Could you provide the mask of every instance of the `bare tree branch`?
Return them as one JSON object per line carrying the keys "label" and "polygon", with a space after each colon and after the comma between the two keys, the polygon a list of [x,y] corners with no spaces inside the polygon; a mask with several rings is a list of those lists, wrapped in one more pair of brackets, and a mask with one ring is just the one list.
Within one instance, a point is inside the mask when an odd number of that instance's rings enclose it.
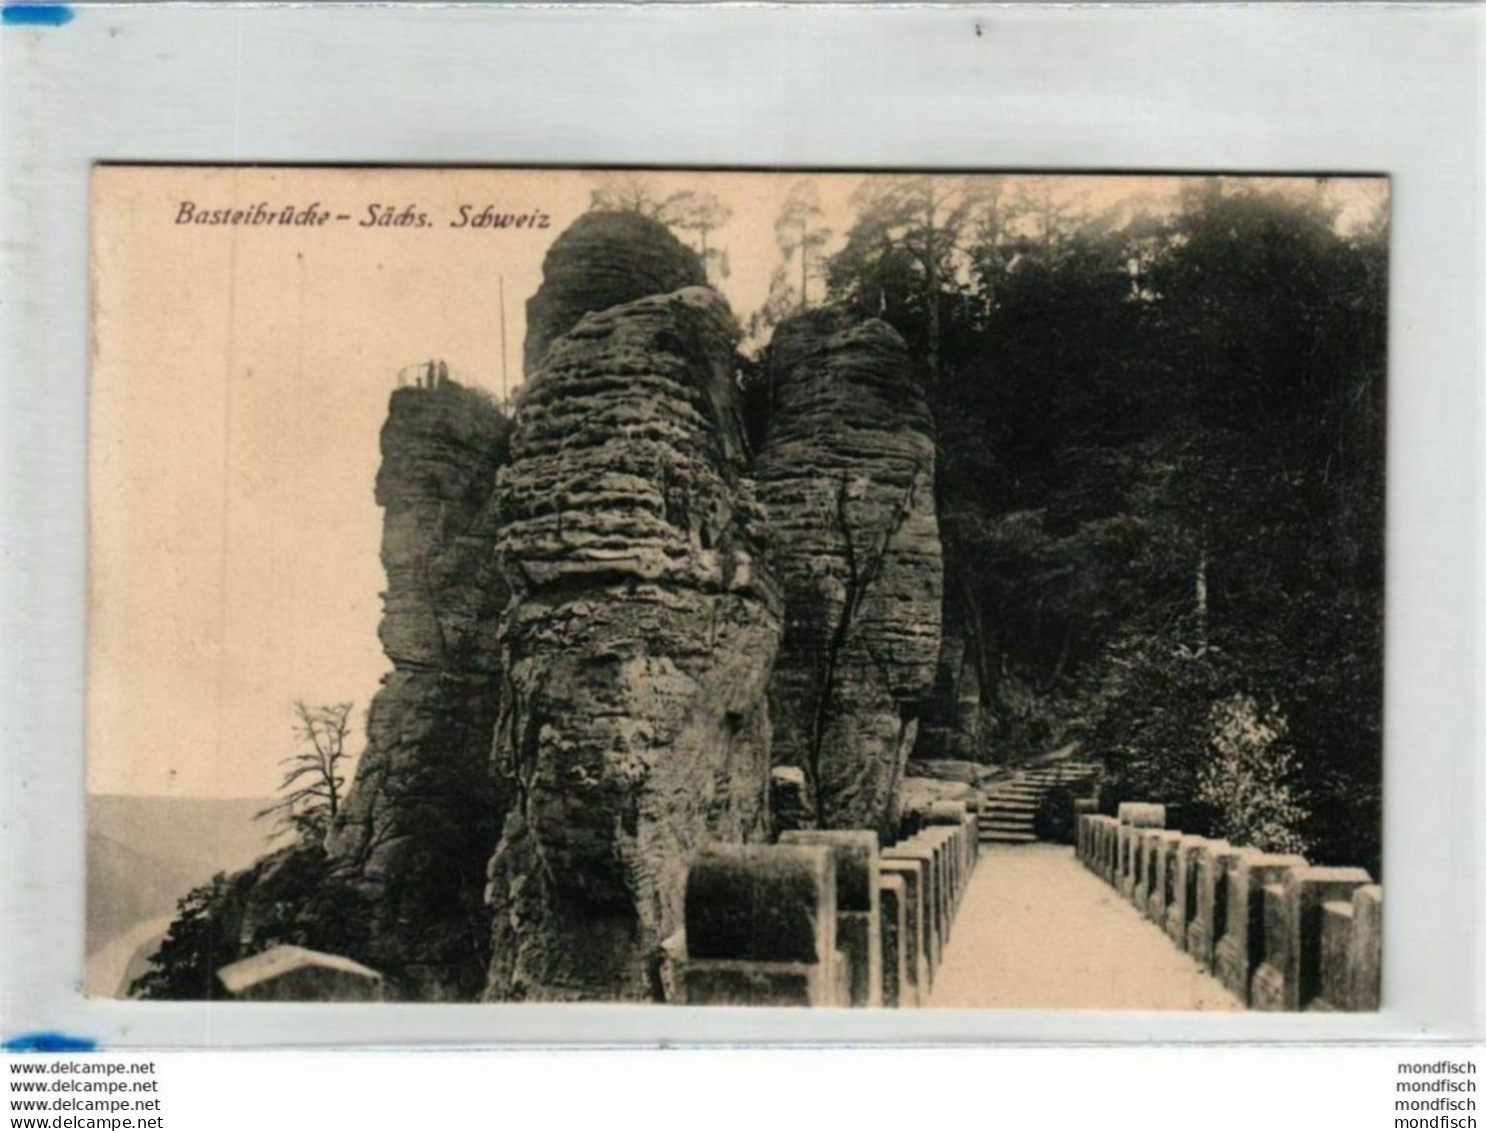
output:
{"label": "bare tree branch", "polygon": [[[350,733],[351,701],[313,707],[297,699],[293,706],[297,721],[293,732],[307,747],[280,760],[280,765],[289,767],[279,785],[281,799],[254,815],[256,820],[273,816],[277,820],[272,838],[292,834],[303,840],[323,842],[330,834],[340,810],[346,778],[340,769],[347,757],[346,741]],[[307,777],[310,784],[293,787]]]}

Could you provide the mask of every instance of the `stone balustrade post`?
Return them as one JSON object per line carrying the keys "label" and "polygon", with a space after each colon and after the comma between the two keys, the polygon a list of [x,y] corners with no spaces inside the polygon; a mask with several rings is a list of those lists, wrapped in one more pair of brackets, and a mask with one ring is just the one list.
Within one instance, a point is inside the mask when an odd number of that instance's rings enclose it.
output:
{"label": "stone balustrade post", "polygon": [[1350,1009],[1350,973],[1349,962],[1353,922],[1353,911],[1351,899],[1339,900],[1328,900],[1322,903],[1320,911],[1320,962],[1317,990],[1307,1008],[1313,1011],[1346,1011]]}
{"label": "stone balustrade post", "polygon": [[1265,911],[1278,911],[1272,895],[1266,899],[1265,886],[1284,885],[1292,871],[1309,866],[1302,856],[1266,854],[1254,849],[1239,849],[1238,858],[1228,876],[1227,915],[1226,930],[1216,949],[1215,970],[1220,980],[1245,1006],[1251,1002],[1251,980],[1263,956],[1266,940]]}
{"label": "stone balustrade post", "polygon": [[919,875],[922,910],[921,924],[923,939],[923,957],[930,981],[942,961],[945,938],[943,933],[941,916],[942,892],[936,865],[936,854],[931,846],[920,841],[915,837],[883,850],[882,859],[888,862],[898,862],[915,868]]}
{"label": "stone balustrade post", "polygon": [[1120,826],[1116,818],[1106,815],[1102,815],[1096,818],[1099,844],[1099,873],[1106,883],[1118,887],[1119,847],[1119,834]]}
{"label": "stone balustrade post", "polygon": [[1240,850],[1223,840],[1213,840],[1196,848],[1194,856],[1196,907],[1187,931],[1186,949],[1206,971],[1214,972],[1216,947],[1226,931],[1230,872],[1236,864]]}
{"label": "stone balustrade post", "polygon": [[1166,806],[1160,803],[1138,802],[1123,802],[1118,806],[1117,818],[1121,823],[1140,828],[1163,828],[1166,823]]}
{"label": "stone balustrade post", "polygon": [[1122,802],[1118,808],[1117,815],[1121,828],[1121,849],[1118,887],[1121,895],[1132,902],[1136,902],[1136,891],[1143,879],[1143,867],[1141,835],[1144,829],[1165,827],[1165,806],[1160,804],[1137,802]]}
{"label": "stone balustrade post", "polygon": [[923,811],[917,808],[904,808],[900,816],[898,835],[899,842],[905,841],[918,833],[924,826]]}
{"label": "stone balustrade post", "polygon": [[979,830],[980,816],[983,809],[984,798],[981,794],[977,793],[964,801],[967,809],[967,835],[972,868],[978,865],[980,853],[980,839]]}
{"label": "stone balustrade post", "polygon": [[951,927],[955,898],[953,871],[947,838],[947,829],[927,827],[915,839],[931,848],[935,855],[935,863],[940,889],[940,903],[941,929],[947,941]]}
{"label": "stone balustrade post", "polygon": [[1355,1011],[1373,1011],[1380,1007],[1382,926],[1382,891],[1381,886],[1370,884],[1354,890],[1352,897],[1353,920],[1348,959],[1349,1007]]}
{"label": "stone balustrade post", "polygon": [[912,1001],[905,1002],[907,977],[906,966],[906,885],[900,876],[879,871],[878,887],[881,934],[881,958],[882,981],[880,991],[881,1005],[895,1008]]}
{"label": "stone balustrade post", "polygon": [[1251,1005],[1256,1009],[1270,1011],[1298,1011],[1308,1005],[1320,989],[1322,961],[1322,909],[1327,900],[1350,900],[1353,892],[1371,881],[1364,869],[1343,867],[1300,867],[1289,873],[1281,883],[1266,885],[1265,951],[1251,982]]}
{"label": "stone balustrade post", "polygon": [[779,845],[800,846],[822,846],[831,850],[836,870],[837,922],[836,931],[840,946],[849,963],[850,1004],[854,1006],[881,1005],[882,963],[878,868],[878,841],[876,833],[865,830],[792,830],[781,834]]}
{"label": "stone balustrade post", "polygon": [[1143,837],[1145,832],[1144,828],[1128,827],[1126,834],[1126,862],[1121,884],[1121,895],[1133,904],[1136,887],[1143,875]]}
{"label": "stone balustrade post", "polygon": [[1077,858],[1087,867],[1094,871],[1094,856],[1091,844],[1094,826],[1092,820],[1097,810],[1097,801],[1089,798],[1079,798],[1074,800],[1075,844]]}
{"label": "stone balustrade post", "polygon": [[1117,844],[1117,857],[1114,881],[1113,885],[1122,896],[1128,898],[1133,870],[1133,857],[1136,829],[1126,824],[1118,824],[1116,828]]}
{"label": "stone balustrade post", "polygon": [[1168,935],[1179,949],[1187,949],[1188,929],[1195,916],[1197,903],[1195,860],[1198,848],[1211,843],[1206,838],[1184,834],[1174,849],[1173,859],[1174,873],[1171,899],[1166,911],[1165,928]]}
{"label": "stone balustrade post", "polygon": [[1176,852],[1184,834],[1176,830],[1163,830],[1154,837],[1153,865],[1148,889],[1146,912],[1148,918],[1164,930],[1167,910],[1174,899]]}
{"label": "stone balustrade post", "polygon": [[904,914],[903,953],[904,978],[900,1001],[905,1007],[926,1004],[931,975],[928,954],[928,941],[925,936],[925,865],[923,859],[894,857],[891,850],[886,850],[878,864],[883,878],[894,877],[902,881]]}
{"label": "stone balustrade post", "polygon": [[933,852],[939,898],[936,910],[941,938],[947,943],[951,929],[955,902],[954,880],[946,829],[927,827],[916,836],[915,841],[925,845]]}
{"label": "stone balustrade post", "polygon": [[694,1005],[845,1005],[841,960],[837,950],[837,865],[832,853],[827,847],[799,845],[721,845],[701,853],[692,863],[686,879],[683,938],[667,938],[662,978],[678,987],[678,1001]]}
{"label": "stone balustrade post", "polygon": [[1159,840],[1166,830],[1157,828],[1142,828],[1137,835],[1137,857],[1138,873],[1132,885],[1130,901],[1143,916],[1147,914],[1151,897],[1156,887],[1157,851]]}
{"label": "stone balustrade post", "polygon": [[969,812],[965,803],[956,801],[935,802],[927,812],[928,831],[953,830],[951,873],[951,889],[956,906],[963,892],[964,881],[970,869],[968,824]]}

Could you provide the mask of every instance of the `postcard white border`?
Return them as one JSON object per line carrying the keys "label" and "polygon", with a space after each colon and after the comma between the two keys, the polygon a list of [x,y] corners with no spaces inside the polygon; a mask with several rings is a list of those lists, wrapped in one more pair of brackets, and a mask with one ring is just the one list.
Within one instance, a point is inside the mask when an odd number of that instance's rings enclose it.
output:
{"label": "postcard white border", "polygon": [[[40,1028],[98,1037],[106,1047],[718,1042],[1051,1042],[1400,1040],[1480,1037],[1486,1030],[1481,975],[1486,882],[1477,827],[1486,809],[1476,734],[1479,411],[1476,376],[1481,331],[1476,54],[1482,15],[1475,6],[1253,5],[1057,6],[205,6],[79,5],[66,26],[0,28],[4,168],[0,511],[0,774],[0,1026],[6,1035]],[[1221,1015],[980,1012],[754,1011],[605,1006],[272,1006],[89,1002],[81,997],[84,641],[89,168],[97,161],[780,167],[1386,173],[1393,178],[1392,322],[1390,352],[1385,820],[1385,1010],[1377,1015]]]}

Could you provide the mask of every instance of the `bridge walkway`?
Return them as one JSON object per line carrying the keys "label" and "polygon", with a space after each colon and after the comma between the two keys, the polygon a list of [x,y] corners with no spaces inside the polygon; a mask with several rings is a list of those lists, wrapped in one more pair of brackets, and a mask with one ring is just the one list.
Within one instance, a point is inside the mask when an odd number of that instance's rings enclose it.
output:
{"label": "bridge walkway", "polygon": [[964,897],[928,1002],[933,1007],[1020,1009],[1049,1008],[1227,1011],[1243,1009],[1236,998],[1115,892],[1079,864],[1070,847],[1034,842],[1020,845],[982,845],[980,861]]}

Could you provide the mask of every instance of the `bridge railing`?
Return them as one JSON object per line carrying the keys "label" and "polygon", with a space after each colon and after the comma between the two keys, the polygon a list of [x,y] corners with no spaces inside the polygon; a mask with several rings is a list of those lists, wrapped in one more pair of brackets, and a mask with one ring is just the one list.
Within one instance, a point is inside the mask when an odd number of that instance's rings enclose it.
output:
{"label": "bridge railing", "polygon": [[432,391],[455,388],[484,399],[506,416],[514,418],[519,407],[516,395],[497,395],[477,377],[462,370],[452,368],[442,360],[432,359],[401,366],[394,375],[394,384],[397,389],[414,389]]}
{"label": "bridge railing", "polygon": [[661,983],[667,1001],[693,1005],[915,1006],[925,1004],[962,898],[979,856],[976,816],[963,802],[940,802],[905,815],[902,838],[884,848],[874,831],[797,829],[782,832],[776,845],[719,844],[699,854],[689,866],[684,899],[685,927],[662,944]]}
{"label": "bridge railing", "polygon": [[1380,1007],[1381,889],[1363,868],[1315,867],[1299,855],[1278,855],[1166,828],[1166,808],[1159,804],[1123,803],[1116,816],[1095,814],[1092,802],[1079,802],[1075,852],[1085,866],[1124,896],[1245,1004],[1260,1010],[1370,1011]]}

